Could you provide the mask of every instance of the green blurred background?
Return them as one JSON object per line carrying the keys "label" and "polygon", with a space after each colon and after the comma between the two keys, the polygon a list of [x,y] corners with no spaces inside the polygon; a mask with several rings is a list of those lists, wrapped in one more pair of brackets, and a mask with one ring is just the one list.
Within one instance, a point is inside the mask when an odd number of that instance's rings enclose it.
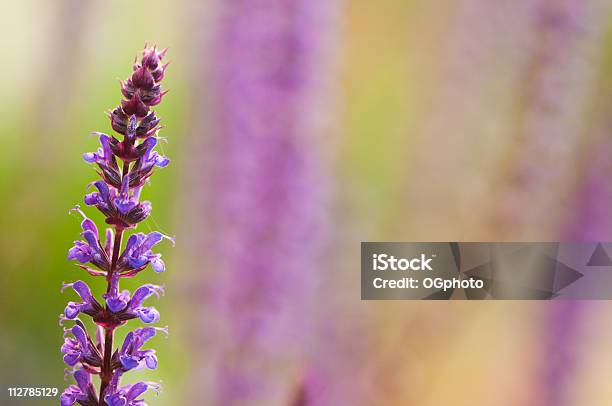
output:
{"label": "green blurred background", "polygon": [[[598,151],[610,152],[612,89],[612,3],[605,1],[520,0],[512,3],[487,1],[355,0],[335,3],[321,31],[326,55],[315,62],[323,78],[318,102],[325,107],[320,142],[326,152],[320,156],[330,185],[329,236],[325,243],[326,259],[320,267],[324,285],[316,294],[318,324],[333,325],[310,353],[329,351],[342,367],[326,371],[326,385],[336,389],[335,399],[311,404],[348,405],[611,405],[609,305],[605,302],[582,305],[579,318],[567,325],[567,342],[557,349],[546,325],[556,303],[503,302],[389,303],[359,301],[359,241],[522,241],[572,239],[612,239],[612,186],[608,186],[612,155],[595,159]],[[152,405],[213,404],[199,389],[213,387],[202,367],[216,350],[207,330],[211,310],[203,309],[191,287],[214,276],[214,258],[199,256],[197,242],[215,239],[203,209],[194,208],[193,187],[208,176],[198,163],[217,125],[212,106],[217,104],[211,72],[219,55],[212,44],[220,22],[216,17],[224,1],[128,1],[27,0],[0,4],[2,60],[0,122],[0,322],[0,384],[66,387],[59,348],[62,342],[57,317],[73,294],[59,292],[62,283],[85,277],[65,257],[79,230],[79,219],[67,211],[80,201],[95,173],[80,157],[98,146],[92,131],[111,131],[105,111],[116,106],[120,98],[118,80],[128,76],[133,56],[147,42],[170,48],[171,64],[163,85],[171,91],[157,110],[165,125],[163,152],[173,160],[169,167],[158,171],[142,195],[153,202],[153,215],[139,227],[143,231],[158,229],[177,237],[177,248],[160,247],[169,268],[163,275],[147,273],[148,282],[166,285],[167,294],[155,304],[172,335],[151,340],[160,357],[160,369],[132,374],[128,379],[161,380],[165,389],[159,398],[147,397]],[[547,369],[559,350],[571,361],[560,367],[567,375],[560,387],[548,388]],[[582,212],[585,183],[595,160],[599,179],[586,214]],[[563,392],[562,401],[547,401],[550,390]],[[275,405],[281,402],[260,400],[239,404]],[[359,393],[359,400],[344,399],[342,394]],[[101,222],[100,215],[89,209],[86,213]],[[201,234],[203,240],[184,242]],[[126,283],[132,289],[139,280]]]}

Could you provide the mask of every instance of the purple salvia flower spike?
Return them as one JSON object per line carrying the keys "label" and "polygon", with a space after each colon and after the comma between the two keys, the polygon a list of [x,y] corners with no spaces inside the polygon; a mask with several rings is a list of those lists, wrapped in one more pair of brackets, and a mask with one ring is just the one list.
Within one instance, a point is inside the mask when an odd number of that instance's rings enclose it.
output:
{"label": "purple salvia flower spike", "polygon": [[[160,103],[166,92],[161,90],[160,82],[168,65],[161,62],[166,52],[152,47],[144,50],[140,61],[136,60],[131,77],[121,83],[121,92],[125,98],[109,115],[112,129],[123,136],[122,140],[112,135],[97,132],[100,144],[97,151],[85,153],[83,157],[86,162],[96,165],[101,179],[90,184],[96,189],[84,196],[85,205],[96,207],[105,217],[105,222],[111,227],[106,229],[105,242],[101,242],[97,225],[76,206],[73,210],[82,215],[82,240],[75,241],[68,253],[68,259],[79,261],[77,265],[93,276],[104,276],[107,282],[103,305],[95,298],[87,284],[82,281],[63,284],[62,291],[69,286],[81,297],[81,302],[69,301],[59,320],[60,326],[67,320],[75,321],[73,327],[64,329],[64,342],[61,348],[65,363],[76,370],[72,374],[77,384],[69,386],[60,397],[60,405],[65,406],[77,404],[88,406],[145,406],[144,400],[137,398],[149,388],[159,390],[159,385],[151,382],[141,382],[119,388],[120,377],[128,370],[145,368],[155,369],[158,363],[156,351],[152,349],[141,349],[142,345],[159,331],[167,333],[167,328],[151,327],[140,328],[128,334],[120,350],[113,347],[114,331],[128,321],[139,317],[144,323],[155,323],[161,318],[156,308],[142,306],[143,301],[150,296],[163,294],[163,287],[152,284],[144,284],[133,292],[119,289],[120,278],[133,277],[151,264],[155,272],[166,270],[160,255],[152,252],[151,248],[165,238],[175,243],[173,239],[157,232],[132,234],[122,250],[122,239],[127,230],[134,228],[151,213],[151,202],[139,201],[142,188],[157,167],[167,167],[169,159],[158,154],[154,149],[158,141],[158,133],[161,128],[160,120],[150,108]],[[85,325],[76,317],[81,313],[90,316],[97,325],[95,344],[88,334]],[[91,378],[92,373],[100,378],[100,388],[98,397]],[[98,270],[82,264],[94,264]]]}

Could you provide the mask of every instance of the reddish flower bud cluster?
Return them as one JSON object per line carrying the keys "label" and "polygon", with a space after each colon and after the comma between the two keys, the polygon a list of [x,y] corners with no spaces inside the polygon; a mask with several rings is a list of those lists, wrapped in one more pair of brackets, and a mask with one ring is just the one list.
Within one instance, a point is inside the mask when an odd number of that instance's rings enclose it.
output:
{"label": "reddish flower bud cluster", "polygon": [[[155,126],[159,122],[152,113],[149,113],[149,107],[159,104],[166,92],[162,92],[159,82],[163,79],[165,70],[168,64],[161,64],[161,59],[165,56],[166,50],[159,52],[154,48],[145,51],[140,63],[135,61],[133,68],[134,72],[130,78],[121,83],[121,87],[122,93],[126,99],[121,102],[121,106],[111,113],[111,119],[114,130],[124,135],[127,135],[128,117],[134,115],[140,119],[147,117],[145,126],[157,121],[149,130]],[[143,127],[138,131],[144,135],[148,131]]]}

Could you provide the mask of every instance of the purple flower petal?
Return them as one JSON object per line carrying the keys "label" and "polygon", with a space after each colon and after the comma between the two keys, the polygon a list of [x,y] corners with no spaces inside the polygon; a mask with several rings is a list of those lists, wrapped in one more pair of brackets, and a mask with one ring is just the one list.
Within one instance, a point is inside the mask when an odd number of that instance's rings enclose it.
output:
{"label": "purple flower petal", "polygon": [[63,361],[69,366],[74,366],[79,362],[81,358],[80,354],[76,353],[68,353],[70,354],[66,354],[63,358]]}
{"label": "purple flower petal", "polygon": [[119,359],[124,369],[127,370],[137,368],[140,362],[140,358],[137,357],[132,355],[120,355]]}
{"label": "purple flower petal", "polygon": [[84,330],[79,325],[75,325],[71,330],[72,333],[76,339],[77,339],[83,350],[86,350],[88,347],[88,343],[87,336]]}
{"label": "purple flower petal", "polygon": [[126,244],[126,246],[124,250],[124,254],[130,253],[137,247],[140,242],[141,239],[145,237],[143,233],[137,233],[130,236]]}
{"label": "purple flower petal", "polygon": [[83,154],[83,158],[86,162],[90,163],[94,163],[98,161],[99,157],[96,153],[88,152],[90,153],[85,153]]}
{"label": "purple flower petal", "polygon": [[69,250],[68,255],[68,260],[73,260],[75,259],[81,263],[86,263],[91,261],[92,257],[92,251],[88,245],[84,244],[80,241],[75,241],[75,245]]}
{"label": "purple flower petal", "polygon": [[108,135],[104,134],[100,134],[100,138],[99,139],[102,147],[103,155],[104,160],[109,161],[112,154],[111,148],[110,145],[110,138]]}
{"label": "purple flower petal", "polygon": [[141,257],[132,257],[128,258],[128,262],[131,267],[136,268],[143,266],[149,262],[147,257],[143,256],[139,256]]}
{"label": "purple flower petal", "polygon": [[151,259],[151,264],[154,271],[158,273],[161,273],[165,271],[165,264],[163,260],[160,259],[162,258],[157,257],[152,260]]}
{"label": "purple flower petal", "polygon": [[109,202],[110,198],[110,191],[107,184],[105,182],[101,181],[97,181],[92,184],[98,189],[98,190],[103,201]]}
{"label": "purple flower petal", "polygon": [[141,252],[145,252],[149,250],[155,245],[160,242],[163,238],[168,238],[163,234],[159,232],[153,232],[148,234],[144,240],[139,248],[140,253]]}
{"label": "purple flower petal", "polygon": [[126,406],[127,404],[127,400],[123,397],[119,395],[108,395],[104,398],[108,406]]}
{"label": "purple flower petal", "polygon": [[80,313],[81,309],[81,305],[77,303],[73,302],[69,302],[65,308],[64,312],[65,316],[69,319],[74,319]]}
{"label": "purple flower petal", "polygon": [[93,251],[97,251],[98,249],[98,238],[97,234],[95,234],[90,230],[88,230],[82,233],[82,234],[84,238],[87,242]]}
{"label": "purple flower petal", "polygon": [[151,137],[147,139],[142,143],[145,149],[145,153],[143,155],[143,160],[147,160],[153,149],[156,145],[157,144],[157,140],[155,137]]}
{"label": "purple flower petal", "polygon": [[134,310],[134,313],[145,323],[154,323],[160,320],[160,315],[158,311],[153,307],[141,307]]}
{"label": "purple flower petal", "polygon": [[132,385],[126,395],[128,399],[129,400],[133,400],[135,399],[142,394],[148,389],[148,385],[143,382],[139,382],[133,385]]}
{"label": "purple flower petal", "polygon": [[120,196],[127,197],[129,193],[129,185],[130,181],[129,176],[124,176],[121,183]]}
{"label": "purple flower petal", "polygon": [[149,284],[140,287],[135,291],[131,300],[129,304],[129,309],[134,309],[140,307],[143,301],[147,298],[154,294],[159,298],[160,293],[163,293],[163,288],[160,286]]}
{"label": "purple flower petal", "polygon": [[97,192],[93,192],[86,195],[85,195],[84,199],[84,203],[89,206],[95,205],[98,204],[98,203],[100,199],[100,194]]}
{"label": "purple flower petal", "polygon": [[158,360],[156,355],[155,350],[149,350],[145,351],[145,355],[144,357],[145,363],[148,369],[156,369],[158,365]]}
{"label": "purple flower petal", "polygon": [[158,155],[157,155],[155,160],[155,164],[159,167],[165,167],[169,165],[170,161],[170,159],[164,156]]}
{"label": "purple flower petal", "polygon": [[88,303],[92,303],[95,299],[92,295],[90,289],[87,284],[80,280],[73,283],[65,284],[63,288],[72,287],[78,295],[82,298],[84,302]]}
{"label": "purple flower petal", "polygon": [[127,304],[130,299],[129,291],[125,290],[122,293],[115,297],[106,298],[106,302],[110,310],[114,313],[119,312],[126,308]]}
{"label": "purple flower petal", "polygon": [[74,385],[70,385],[62,394],[60,398],[60,405],[63,406],[70,406],[74,404],[75,403],[80,392],[79,388]]}
{"label": "purple flower petal", "polygon": [[79,370],[78,370],[74,373],[74,377],[76,381],[78,386],[84,394],[85,393],[86,393],[89,386],[91,382],[91,378],[90,374],[85,371],[81,369]]}
{"label": "purple flower petal", "polygon": [[141,345],[145,342],[151,338],[155,336],[157,331],[162,329],[154,327],[142,327],[144,328],[140,328],[135,331],[135,335],[139,338],[140,344]]}
{"label": "purple flower petal", "polygon": [[115,206],[116,206],[120,213],[124,214],[124,215],[129,213],[135,206],[136,208],[137,203],[128,199],[123,199],[119,197],[117,197],[114,201]]}
{"label": "purple flower petal", "polygon": [[98,239],[98,230],[95,224],[91,219],[87,218],[86,218],[82,221],[81,226],[84,232],[91,232],[96,238],[97,241]]}

